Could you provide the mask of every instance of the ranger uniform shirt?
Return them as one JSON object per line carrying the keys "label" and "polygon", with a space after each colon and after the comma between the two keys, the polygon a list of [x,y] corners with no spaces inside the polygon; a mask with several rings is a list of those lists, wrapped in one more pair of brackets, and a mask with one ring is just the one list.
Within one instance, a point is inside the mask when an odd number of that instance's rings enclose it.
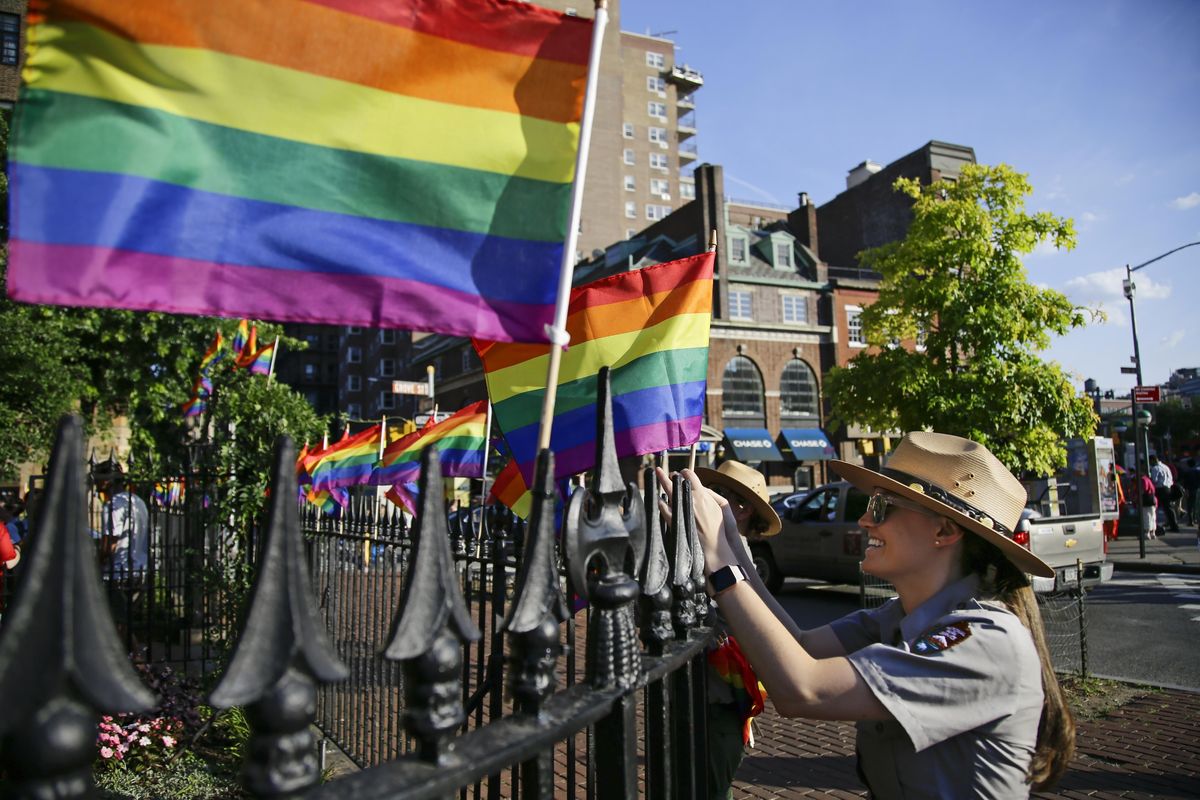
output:
{"label": "ranger uniform shirt", "polygon": [[906,616],[897,598],[876,609],[853,613],[831,624],[855,668],[894,720],[858,722],[857,742],[860,770],[874,798],[1026,798],[1030,792],[1026,779],[1035,746],[1043,699],[1040,663],[1030,632],[1001,603],[980,600],[978,576],[969,576],[949,585]]}

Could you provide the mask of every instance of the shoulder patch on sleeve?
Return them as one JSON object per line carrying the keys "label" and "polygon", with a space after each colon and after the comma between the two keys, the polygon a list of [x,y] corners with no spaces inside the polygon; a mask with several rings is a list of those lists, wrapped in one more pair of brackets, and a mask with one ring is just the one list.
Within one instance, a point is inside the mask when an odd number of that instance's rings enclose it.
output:
{"label": "shoulder patch on sleeve", "polygon": [[919,654],[930,654],[946,650],[964,641],[971,636],[969,622],[961,621],[935,629],[919,637],[912,645],[912,652]]}

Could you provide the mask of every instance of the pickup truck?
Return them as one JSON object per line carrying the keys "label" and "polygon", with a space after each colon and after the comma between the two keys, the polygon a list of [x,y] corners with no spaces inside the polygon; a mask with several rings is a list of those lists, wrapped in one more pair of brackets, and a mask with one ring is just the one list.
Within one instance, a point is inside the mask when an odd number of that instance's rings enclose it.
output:
{"label": "pickup truck", "polygon": [[[1029,501],[1013,538],[1055,568],[1055,578],[1031,578],[1035,592],[1051,592],[1077,585],[1082,567],[1082,582],[1085,589],[1112,578],[1112,565],[1106,561],[1107,543],[1117,524],[1116,472],[1111,439],[1073,440],[1067,446],[1068,465],[1052,479],[1025,482]],[[783,525],[779,535],[749,542],[755,567],[770,592],[778,592],[787,576],[837,583],[859,584],[866,534],[857,524],[868,503],[867,495],[843,480],[773,501]]]}
{"label": "pickup truck", "polygon": [[1107,562],[1107,543],[1115,533],[1118,517],[1115,459],[1112,440],[1101,436],[1086,440],[1071,440],[1067,445],[1067,466],[1052,478],[1025,482],[1029,499],[1015,538],[1056,570],[1055,578],[1033,578],[1033,589],[1038,592],[1050,592],[1076,586],[1081,577],[1084,588],[1089,588],[1111,578],[1114,566]]}

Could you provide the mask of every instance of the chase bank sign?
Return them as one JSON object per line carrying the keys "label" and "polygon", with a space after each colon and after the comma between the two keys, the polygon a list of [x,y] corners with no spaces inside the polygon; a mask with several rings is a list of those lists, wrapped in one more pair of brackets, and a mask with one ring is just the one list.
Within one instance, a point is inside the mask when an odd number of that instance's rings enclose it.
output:
{"label": "chase bank sign", "polygon": [[732,445],[736,448],[770,448],[774,446],[770,439],[756,438],[751,439],[731,439]]}

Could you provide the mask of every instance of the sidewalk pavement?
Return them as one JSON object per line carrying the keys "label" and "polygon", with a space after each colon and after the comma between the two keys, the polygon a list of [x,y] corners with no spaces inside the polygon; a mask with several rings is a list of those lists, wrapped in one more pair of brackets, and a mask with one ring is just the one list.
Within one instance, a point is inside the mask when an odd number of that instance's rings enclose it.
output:
{"label": "sidewalk pavement", "polygon": [[[1106,716],[1077,723],[1076,753],[1066,774],[1053,791],[1034,794],[1039,798],[1200,798],[1200,692],[1146,689]],[[784,719],[769,708],[754,724],[756,743],[739,769],[733,789],[734,798],[864,798],[867,794],[856,774],[855,731],[853,723]],[[1137,537],[1123,537],[1109,543],[1108,556],[1116,571],[1143,571],[1200,574],[1200,556],[1196,528],[1184,526],[1179,533],[1166,533],[1146,542],[1143,559]]]}

